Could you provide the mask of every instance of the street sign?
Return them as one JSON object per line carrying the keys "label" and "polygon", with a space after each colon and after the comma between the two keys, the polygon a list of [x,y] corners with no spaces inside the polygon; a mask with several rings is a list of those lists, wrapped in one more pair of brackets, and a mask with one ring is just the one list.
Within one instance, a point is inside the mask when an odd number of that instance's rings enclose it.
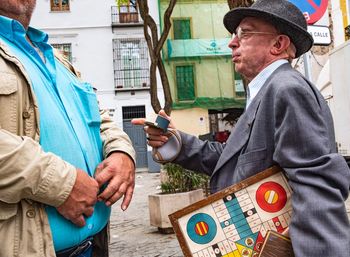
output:
{"label": "street sign", "polygon": [[329,28],[325,26],[315,26],[309,25],[308,27],[308,31],[312,36],[314,40],[314,45],[329,45],[331,42],[331,37]]}
{"label": "street sign", "polygon": [[308,24],[314,24],[322,18],[325,14],[327,10],[328,6],[328,0],[288,0],[292,3],[298,7],[303,13],[306,19]]}

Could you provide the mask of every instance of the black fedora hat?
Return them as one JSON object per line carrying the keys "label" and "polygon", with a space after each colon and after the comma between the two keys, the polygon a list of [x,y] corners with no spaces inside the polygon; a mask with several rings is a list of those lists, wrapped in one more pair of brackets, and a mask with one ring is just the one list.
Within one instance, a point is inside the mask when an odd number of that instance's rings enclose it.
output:
{"label": "black fedora hat", "polygon": [[256,17],[261,18],[272,24],[283,34],[287,35],[291,40],[297,49],[296,56],[297,57],[307,52],[313,45],[313,37],[308,33],[306,19],[300,10],[293,4],[286,0],[258,0],[250,7],[244,7],[234,8],[225,15],[223,21],[226,28],[230,33],[234,33],[242,20],[246,17]]}

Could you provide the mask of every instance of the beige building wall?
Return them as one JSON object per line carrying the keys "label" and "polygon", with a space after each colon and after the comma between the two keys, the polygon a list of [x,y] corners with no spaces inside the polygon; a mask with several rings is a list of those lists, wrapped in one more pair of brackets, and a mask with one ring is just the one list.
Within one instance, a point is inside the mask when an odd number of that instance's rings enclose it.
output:
{"label": "beige building wall", "polygon": [[197,97],[235,97],[234,73],[230,58],[222,58],[212,59],[206,58],[208,59],[203,59],[201,63],[197,61],[174,61],[170,62],[170,65],[165,65],[165,66],[169,80],[170,87],[174,102],[177,102],[178,97],[177,96],[178,93],[176,87],[176,74],[175,72],[176,66],[187,65],[194,65],[195,87],[195,92]]}
{"label": "beige building wall", "polygon": [[189,134],[191,134],[197,136],[209,133],[209,122],[208,111],[204,109],[200,108],[191,108],[193,109],[177,110],[173,110],[171,114],[172,120],[175,124],[176,128]]}

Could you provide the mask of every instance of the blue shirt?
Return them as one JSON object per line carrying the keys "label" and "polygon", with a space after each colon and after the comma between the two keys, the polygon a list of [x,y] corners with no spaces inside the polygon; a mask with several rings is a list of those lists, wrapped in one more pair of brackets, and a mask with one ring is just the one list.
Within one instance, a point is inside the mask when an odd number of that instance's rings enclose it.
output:
{"label": "blue shirt", "polygon": [[283,59],[275,61],[266,67],[248,84],[247,91],[246,110],[250,104],[255,97],[258,93],[266,81],[275,70],[283,64],[288,62],[287,60]]}
{"label": "blue shirt", "polygon": [[[100,116],[96,97],[90,84],[80,82],[64,65],[54,58],[52,47],[48,43],[48,34],[30,27],[27,32],[20,23],[0,15],[0,38],[7,44],[11,51],[21,62],[29,75],[38,102],[40,114],[40,143],[44,151],[53,153],[75,166],[87,172],[90,176],[94,175],[95,168],[102,160],[102,142],[100,136]],[[58,251],[76,245],[84,239],[97,233],[103,229],[109,220],[110,210],[103,202],[98,202],[95,207],[93,216],[86,218],[86,225],[81,229],[61,216],[54,207],[48,206],[46,208],[53,237],[55,250]],[[33,46],[25,38],[29,37],[35,47],[42,52],[43,60]]]}

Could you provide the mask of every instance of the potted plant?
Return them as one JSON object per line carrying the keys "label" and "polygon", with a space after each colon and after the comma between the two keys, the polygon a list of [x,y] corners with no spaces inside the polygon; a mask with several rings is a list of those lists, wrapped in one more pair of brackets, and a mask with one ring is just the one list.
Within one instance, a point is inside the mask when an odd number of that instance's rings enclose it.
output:
{"label": "potted plant", "polygon": [[209,180],[208,176],[196,173],[192,171],[183,168],[179,165],[168,163],[163,168],[165,175],[161,181],[160,190],[161,188],[161,193],[152,195],[149,195],[149,202],[150,222],[152,226],[158,227],[158,230],[164,233],[173,232],[171,224],[169,220],[168,215],[204,198],[204,196],[208,190],[202,191],[207,188],[207,185]]}

